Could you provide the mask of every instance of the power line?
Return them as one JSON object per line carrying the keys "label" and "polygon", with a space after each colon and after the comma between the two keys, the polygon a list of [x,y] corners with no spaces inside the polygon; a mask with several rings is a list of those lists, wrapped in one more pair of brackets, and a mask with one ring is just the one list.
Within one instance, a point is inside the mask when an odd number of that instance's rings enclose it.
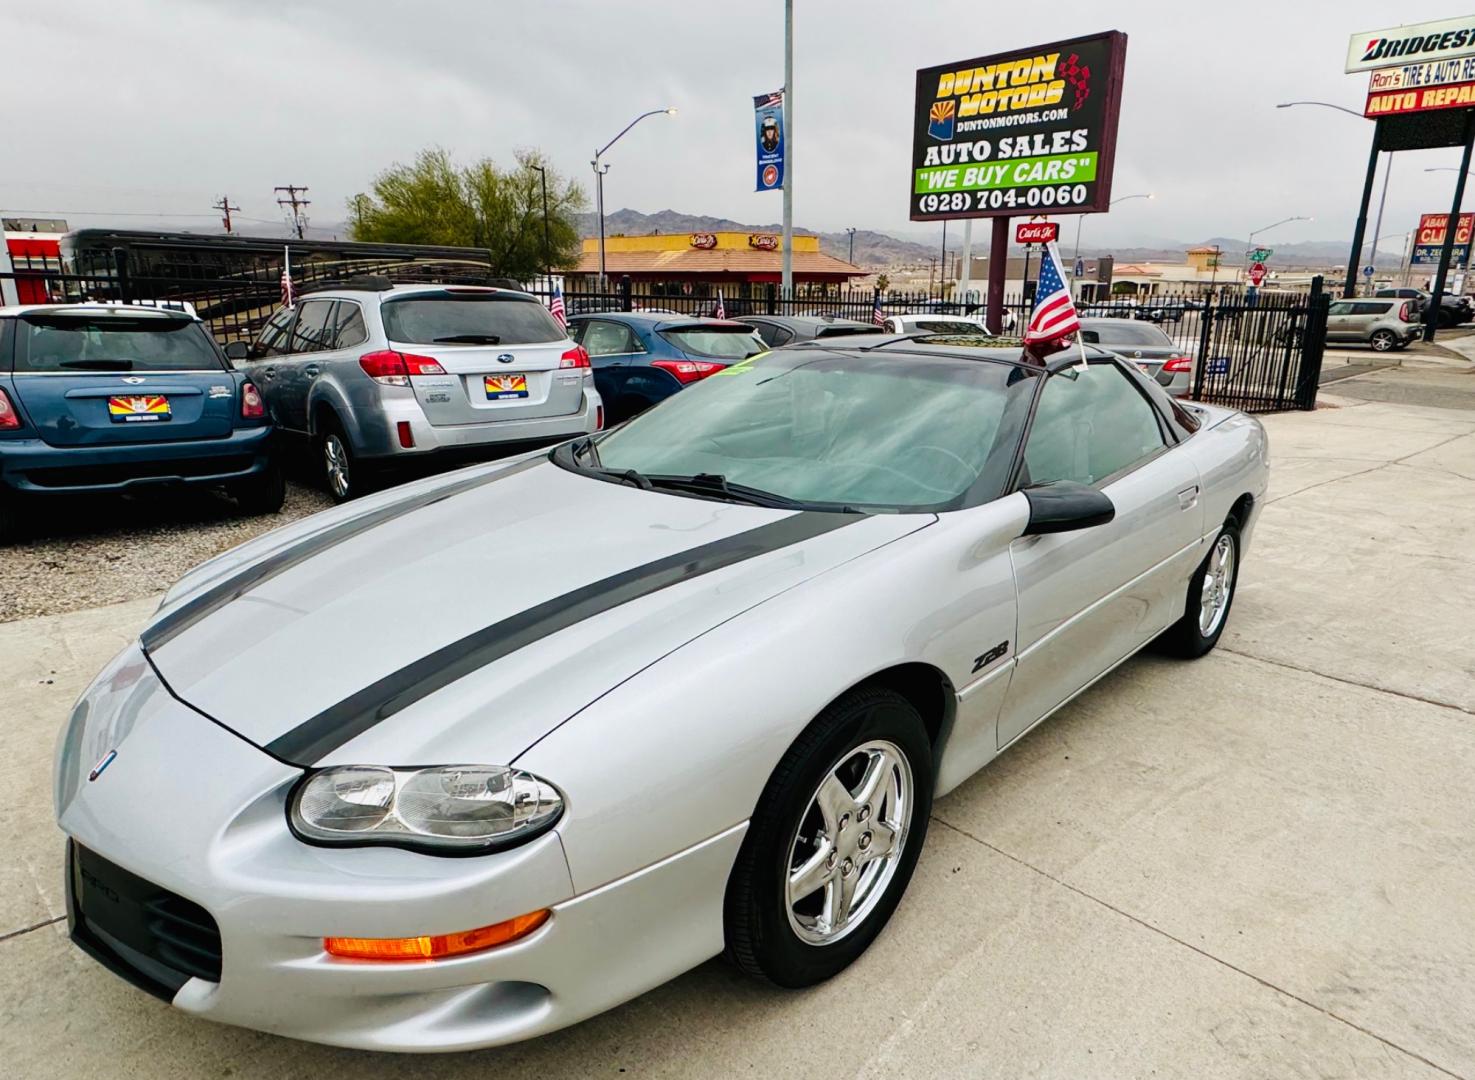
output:
{"label": "power line", "polygon": [[278,193],[287,192],[286,199],[280,197],[276,200],[279,206],[290,207],[290,215],[289,222],[295,230],[299,239],[303,239],[308,220],[303,212],[311,201],[298,196],[306,194],[309,189],[305,186],[291,185],[275,186],[274,191]]}
{"label": "power line", "polygon": [[240,207],[231,205],[228,195],[222,195],[218,201],[212,204],[213,208],[221,211],[223,216],[223,221],[224,231],[229,235],[232,231],[232,226],[231,217],[232,211],[240,211]]}

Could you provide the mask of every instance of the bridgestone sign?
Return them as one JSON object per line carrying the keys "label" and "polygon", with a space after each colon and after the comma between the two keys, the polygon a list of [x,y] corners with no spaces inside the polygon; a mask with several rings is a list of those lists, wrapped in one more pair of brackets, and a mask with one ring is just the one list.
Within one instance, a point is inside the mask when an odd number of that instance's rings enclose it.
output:
{"label": "bridgestone sign", "polygon": [[1106,211],[1109,205],[1127,35],[1114,31],[933,67],[917,71],[910,218],[916,220]]}
{"label": "bridgestone sign", "polygon": [[1475,55],[1475,16],[1470,16],[1353,34],[1349,42],[1345,72],[1350,73],[1428,61],[1450,60]]}

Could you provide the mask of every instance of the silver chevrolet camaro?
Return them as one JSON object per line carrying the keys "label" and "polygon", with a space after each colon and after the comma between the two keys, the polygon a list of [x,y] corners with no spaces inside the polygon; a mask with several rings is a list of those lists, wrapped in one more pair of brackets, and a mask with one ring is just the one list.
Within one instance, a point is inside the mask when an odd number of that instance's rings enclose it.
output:
{"label": "silver chevrolet camaro", "polygon": [[936,338],[801,346],[739,362],[617,429],[513,460],[447,474],[340,507],[260,537],[195,569],[170,589],[153,621],[82,695],[59,742],[54,800],[67,841],[67,900],[72,940],[114,972],[193,1015],[304,1039],[363,1048],[422,1051],[485,1047],[545,1033],[614,1006],[717,954],[781,987],[803,987],[841,972],[875,940],[901,900],[926,837],[931,804],[1116,665],[1151,642],[1185,658],[1207,653],[1222,633],[1267,481],[1267,438],[1253,417],[1177,402],[1119,357],[1073,351],[1040,365],[1011,350]]}

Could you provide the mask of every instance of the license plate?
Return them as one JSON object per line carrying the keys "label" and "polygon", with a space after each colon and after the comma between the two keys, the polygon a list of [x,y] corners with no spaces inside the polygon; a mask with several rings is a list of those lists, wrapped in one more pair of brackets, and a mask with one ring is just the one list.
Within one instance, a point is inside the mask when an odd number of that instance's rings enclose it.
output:
{"label": "license plate", "polygon": [[112,422],[130,423],[167,421],[171,419],[171,408],[167,397],[160,395],[142,395],[140,396],[113,396],[108,399],[108,411]]}
{"label": "license plate", "polygon": [[484,375],[484,388],[488,400],[501,400],[527,398],[529,394],[526,376],[522,374],[512,374],[508,375]]}
{"label": "license plate", "polygon": [[1229,357],[1216,357],[1210,359],[1206,368],[1207,374],[1214,375],[1225,375],[1229,373],[1230,361]]}

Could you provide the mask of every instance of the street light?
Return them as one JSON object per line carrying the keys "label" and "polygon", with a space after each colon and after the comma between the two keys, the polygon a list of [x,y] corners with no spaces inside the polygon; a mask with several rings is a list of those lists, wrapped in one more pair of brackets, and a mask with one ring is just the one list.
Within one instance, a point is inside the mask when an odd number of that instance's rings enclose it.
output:
{"label": "street light", "polygon": [[[1426,172],[1445,171],[1450,171],[1457,172],[1462,171],[1456,167],[1429,167],[1422,170]],[[1467,171],[1467,175],[1475,175],[1475,171]]]}
{"label": "street light", "polygon": [[857,230],[855,227],[849,227],[845,230],[848,236],[848,256],[847,260],[853,264],[853,253],[854,237]]}
{"label": "street light", "polygon": [[1250,232],[1244,258],[1244,264],[1242,268],[1241,279],[1244,271],[1248,269],[1248,257],[1254,246],[1254,237],[1264,232],[1284,224],[1297,221],[1314,221],[1314,217],[1308,216],[1291,216],[1266,226]]}
{"label": "street light", "polygon": [[[1367,119],[1362,114],[1350,109],[1336,104],[1319,101],[1297,101],[1277,104],[1276,108],[1287,108],[1297,106],[1313,106],[1330,108],[1361,119]],[[1391,171],[1392,157],[1390,152],[1384,171],[1384,178],[1377,215],[1374,224],[1374,234],[1376,238],[1380,231]],[[1370,265],[1376,264],[1377,242],[1375,238],[1369,253],[1368,260]],[[1363,222],[1365,225],[1365,194],[1363,212]],[[1349,281],[1351,276],[1351,270],[1349,266]]]}
{"label": "street light", "polygon": [[[1121,202],[1136,199],[1144,199],[1151,200],[1155,198],[1155,193],[1144,193],[1125,196],[1114,199],[1109,203],[1108,212],[1110,208]],[[1080,247],[1081,233],[1084,220],[1087,215],[1081,213],[1078,217],[1078,224],[1073,261],[1078,261],[1080,256]]]}
{"label": "street light", "polygon": [[677,114],[675,106],[647,111],[637,116],[629,123],[613,138],[601,148],[596,150],[591,164],[596,178],[597,200],[597,212],[599,220],[599,269],[601,289],[605,288],[606,274],[605,238],[602,187],[603,176],[608,172],[609,166],[605,165],[601,168],[601,157],[617,142],[638,123],[647,117],[664,114],[673,116]]}

